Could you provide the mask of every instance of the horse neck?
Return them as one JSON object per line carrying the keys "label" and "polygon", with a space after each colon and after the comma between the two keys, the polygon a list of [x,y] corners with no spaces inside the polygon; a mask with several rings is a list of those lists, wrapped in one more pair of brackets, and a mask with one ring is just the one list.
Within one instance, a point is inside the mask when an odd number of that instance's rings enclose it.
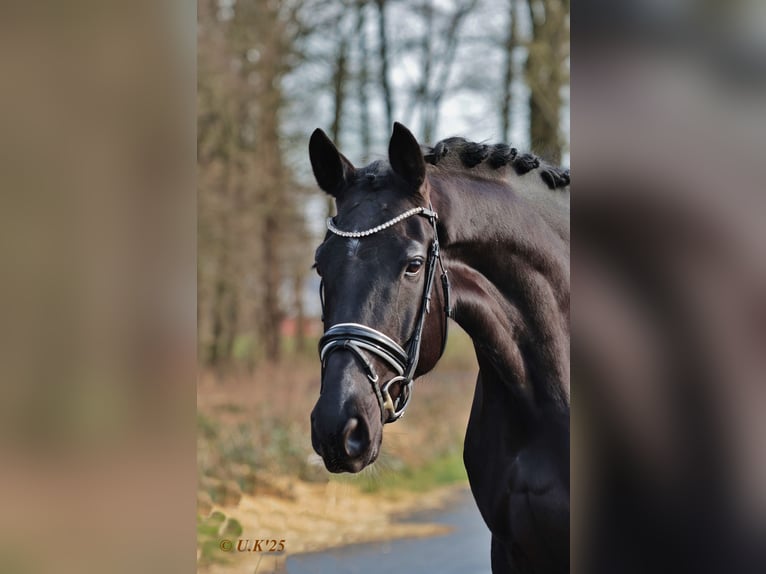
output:
{"label": "horse neck", "polygon": [[569,232],[567,198],[559,191],[552,191],[524,180],[503,182],[456,176],[438,177],[429,177],[432,202],[440,218],[440,238],[454,293],[454,318],[472,338],[482,371],[491,370],[492,377],[532,408],[568,412],[569,394]]}

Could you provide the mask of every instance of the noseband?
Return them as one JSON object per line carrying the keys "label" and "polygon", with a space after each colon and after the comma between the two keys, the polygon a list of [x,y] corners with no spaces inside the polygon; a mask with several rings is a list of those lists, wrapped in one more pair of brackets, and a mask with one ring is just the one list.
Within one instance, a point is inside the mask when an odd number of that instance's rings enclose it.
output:
{"label": "noseband", "polygon": [[[451,316],[449,280],[441,259],[436,223],[439,216],[430,208],[415,207],[382,224],[364,231],[344,231],[337,228],[332,218],[327,219],[327,229],[334,234],[346,238],[362,238],[386,229],[407,218],[416,215],[428,218],[434,232],[427,263],[425,287],[414,331],[405,348],[383,333],[366,325],[354,323],[342,323],[331,326],[319,340],[319,352],[322,365],[322,380],[327,359],[332,352],[343,349],[350,351],[363,365],[380,405],[382,423],[392,423],[403,415],[411,398],[414,375],[418,364],[425,317],[430,311],[431,294],[437,263],[441,269],[441,279],[444,296],[445,327],[443,332],[440,356],[443,352],[447,337],[447,318]],[[376,356],[397,374],[382,385],[368,354]],[[395,401],[389,391],[394,384],[401,388]],[[324,314],[323,286],[320,286],[320,297]]]}

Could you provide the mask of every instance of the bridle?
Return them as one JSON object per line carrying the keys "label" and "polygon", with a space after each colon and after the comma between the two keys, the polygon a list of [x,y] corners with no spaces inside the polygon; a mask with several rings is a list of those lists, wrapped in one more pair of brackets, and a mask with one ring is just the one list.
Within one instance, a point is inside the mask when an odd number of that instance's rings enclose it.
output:
{"label": "bridle", "polygon": [[[327,359],[331,353],[340,350],[348,350],[362,363],[378,400],[381,411],[381,419],[384,424],[396,421],[403,415],[411,399],[414,375],[419,361],[422,334],[426,314],[430,312],[431,292],[438,262],[441,272],[441,279],[444,296],[445,327],[443,331],[440,355],[444,352],[447,338],[447,319],[451,316],[449,279],[441,258],[436,223],[439,215],[430,208],[421,207],[413,208],[386,222],[364,231],[343,231],[336,227],[333,218],[328,218],[327,227],[330,232],[343,238],[363,238],[388,228],[403,220],[415,215],[427,217],[433,230],[433,237],[427,262],[425,287],[414,331],[405,347],[401,346],[387,335],[368,326],[356,323],[341,323],[331,326],[319,340],[319,352],[322,365],[322,381]],[[368,357],[368,353],[375,355],[397,374],[382,385],[373,365]],[[392,398],[390,391],[393,385],[399,385],[400,391],[396,399]],[[320,282],[320,297],[324,319],[324,288]]]}

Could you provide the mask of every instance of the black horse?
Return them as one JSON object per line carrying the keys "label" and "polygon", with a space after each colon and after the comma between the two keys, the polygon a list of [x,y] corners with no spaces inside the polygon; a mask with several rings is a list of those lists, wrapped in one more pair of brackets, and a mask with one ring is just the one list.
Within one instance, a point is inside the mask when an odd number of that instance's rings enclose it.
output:
{"label": "black horse", "polygon": [[337,215],[328,221],[326,238],[316,251],[315,264],[320,277],[325,333],[320,341],[323,387],[311,416],[312,444],[330,472],[356,472],[377,460],[384,423],[396,421],[408,404],[413,380],[433,368],[441,356],[450,316],[471,336],[480,368],[465,440],[464,459],[474,497],[492,536],[492,572],[569,572],[569,173],[503,144],[489,146],[454,137],[424,149],[404,126],[395,123],[389,146],[389,163],[378,161],[357,170],[319,129],[310,139],[310,158],[318,186],[336,199]]}

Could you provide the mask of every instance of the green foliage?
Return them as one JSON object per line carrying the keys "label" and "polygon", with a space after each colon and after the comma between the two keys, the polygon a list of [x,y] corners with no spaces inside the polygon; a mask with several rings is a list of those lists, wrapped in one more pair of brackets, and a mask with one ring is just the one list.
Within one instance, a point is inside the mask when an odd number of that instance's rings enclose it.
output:
{"label": "green foliage", "polygon": [[468,481],[461,453],[456,451],[452,451],[435,458],[420,467],[404,466],[396,470],[386,470],[379,473],[365,473],[358,475],[340,475],[332,479],[342,482],[356,483],[362,491],[370,493],[382,492],[393,493],[398,490],[421,492],[437,487]]}
{"label": "green foliage", "polygon": [[245,410],[241,405],[234,403],[226,403],[216,407],[216,410],[222,412],[233,413],[235,414],[245,412]]}
{"label": "green foliage", "polygon": [[302,444],[302,441],[295,428],[277,425],[273,427],[268,445],[267,455],[274,460],[279,462],[285,470],[294,469],[305,457],[305,448]]}
{"label": "green foliage", "polygon": [[228,537],[236,538],[241,536],[243,532],[243,528],[240,522],[235,519],[229,518],[226,522],[224,526],[222,534]]}
{"label": "green foliage", "polygon": [[[254,471],[258,469],[266,469],[291,475],[309,475],[313,474],[306,468],[306,459],[309,446],[303,432],[297,425],[259,416],[259,423],[240,423],[234,426],[220,428],[206,417],[198,414],[198,466],[201,476],[208,476],[223,480],[232,479],[240,483],[242,476],[230,474],[231,467],[238,465],[246,465]],[[214,489],[208,491],[215,502],[220,498],[219,493]]]}
{"label": "green foliage", "polygon": [[197,424],[198,436],[208,440],[213,440],[217,438],[218,434],[218,424],[203,414],[199,412],[197,414]]}
{"label": "green foliage", "polygon": [[258,466],[262,458],[256,435],[251,424],[241,423],[225,435],[227,439],[220,441],[219,446],[222,459],[230,463],[248,464],[252,466]]}
{"label": "green foliage", "polygon": [[199,566],[205,566],[215,563],[225,564],[231,562],[231,554],[220,549],[221,539],[240,537],[243,531],[241,524],[236,520],[228,517],[220,511],[215,511],[209,517],[197,516],[197,544],[200,551]]}
{"label": "green foliage", "polygon": [[303,342],[303,348],[299,350],[297,337],[293,335],[286,335],[281,338],[283,351],[287,357],[298,357],[312,360],[316,360],[319,337],[306,335]]}
{"label": "green foliage", "polygon": [[255,338],[251,335],[240,335],[235,337],[232,354],[235,361],[245,362],[256,354],[257,344]]}
{"label": "green foliage", "polygon": [[473,344],[469,336],[455,323],[450,320],[450,330],[445,351],[437,366],[437,370],[444,371],[467,372],[478,372],[478,368]]}

